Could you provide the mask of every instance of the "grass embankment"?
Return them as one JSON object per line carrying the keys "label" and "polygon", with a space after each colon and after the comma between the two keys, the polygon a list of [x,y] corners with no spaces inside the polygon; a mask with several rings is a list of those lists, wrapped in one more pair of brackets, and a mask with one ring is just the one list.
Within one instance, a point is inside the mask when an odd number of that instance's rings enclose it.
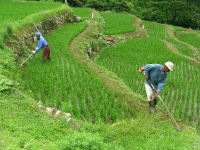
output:
{"label": "grass embankment", "polygon": [[[150,115],[146,112],[141,110],[146,108],[143,106],[139,106],[140,103],[140,98],[132,93],[126,85],[117,77],[113,74],[107,70],[98,66],[93,62],[83,55],[84,47],[82,46],[76,46],[82,43],[86,39],[89,41],[93,33],[96,28],[93,26],[95,23],[88,25],[88,26],[84,32],[83,32],[72,41],[70,50],[72,54],[91,69],[101,79],[104,84],[114,91],[120,95],[125,95],[123,96],[127,101],[129,100],[135,103],[135,105],[139,105],[134,109],[138,111],[135,115],[134,119],[128,120],[120,121],[111,125],[103,125],[99,124],[93,125],[88,126],[88,124],[82,124],[88,131],[93,132],[97,132],[107,140],[105,141],[112,141],[121,145],[126,149],[186,149],[190,149],[195,147],[194,142],[196,139],[198,144],[199,137],[195,135],[195,130],[191,130],[184,126],[184,130],[180,133],[175,130],[167,117],[161,113],[158,113],[154,115]],[[160,42],[160,46],[162,45]],[[124,58],[121,59],[124,60]]]}
{"label": "grass embankment", "polygon": [[135,28],[137,27],[133,26],[133,23],[135,18],[132,16],[128,14],[122,13],[105,12],[101,12],[102,17],[104,18],[105,24],[105,29],[104,34],[110,35],[115,34],[125,33],[129,32],[133,32],[137,29]]}

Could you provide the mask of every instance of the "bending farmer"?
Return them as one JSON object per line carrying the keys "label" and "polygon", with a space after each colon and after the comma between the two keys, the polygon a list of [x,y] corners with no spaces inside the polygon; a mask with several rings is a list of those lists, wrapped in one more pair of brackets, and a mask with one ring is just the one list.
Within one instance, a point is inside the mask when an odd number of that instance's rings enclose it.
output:
{"label": "bending farmer", "polygon": [[[142,72],[144,71],[145,77],[145,85],[147,96],[149,103],[149,107],[151,112],[154,112],[156,104],[157,104],[157,95],[160,95],[160,91],[162,90],[166,82],[166,81],[168,74],[169,71],[173,71],[174,64],[171,62],[167,62],[163,65],[157,64],[148,64],[145,66],[140,68],[139,71]],[[149,79],[155,88],[156,90],[156,91],[152,89],[151,84],[150,86]]]}
{"label": "bending farmer", "polygon": [[43,55],[43,60],[50,59],[50,48],[47,43],[43,36],[39,33],[41,32],[36,32],[35,35],[34,39],[35,37],[38,41],[38,48],[37,46],[36,50],[32,51],[33,56],[36,52],[37,52],[41,50],[43,48],[44,48]]}

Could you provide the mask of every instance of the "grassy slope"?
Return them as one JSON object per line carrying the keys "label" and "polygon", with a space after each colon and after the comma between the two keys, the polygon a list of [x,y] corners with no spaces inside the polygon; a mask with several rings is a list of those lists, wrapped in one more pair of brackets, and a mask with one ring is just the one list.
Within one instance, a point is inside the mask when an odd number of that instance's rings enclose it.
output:
{"label": "grassy slope", "polygon": [[55,144],[57,140],[64,136],[67,131],[68,126],[65,119],[55,119],[52,117],[47,115],[43,112],[38,109],[34,100],[29,98],[23,95],[22,93],[17,92],[7,96],[1,97],[0,108],[1,106],[0,113],[2,114],[0,118],[0,148],[5,149],[17,149],[24,148],[26,144],[30,149],[57,149]]}

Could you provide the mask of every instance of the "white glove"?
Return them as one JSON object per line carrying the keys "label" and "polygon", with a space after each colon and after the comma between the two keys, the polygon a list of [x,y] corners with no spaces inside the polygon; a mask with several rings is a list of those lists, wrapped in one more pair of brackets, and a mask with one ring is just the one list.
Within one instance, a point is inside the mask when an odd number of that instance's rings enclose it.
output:
{"label": "white glove", "polygon": [[37,39],[34,35],[34,42],[38,41],[37,40]]}
{"label": "white glove", "polygon": [[36,50],[32,51],[32,52],[33,56],[36,52]]}

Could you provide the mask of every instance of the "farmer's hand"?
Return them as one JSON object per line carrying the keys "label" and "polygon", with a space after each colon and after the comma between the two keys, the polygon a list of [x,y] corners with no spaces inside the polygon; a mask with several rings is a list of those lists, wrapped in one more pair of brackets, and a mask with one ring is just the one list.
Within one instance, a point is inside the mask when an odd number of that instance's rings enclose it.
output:
{"label": "farmer's hand", "polygon": [[150,78],[151,77],[147,77],[146,75],[145,79],[149,80]]}
{"label": "farmer's hand", "polygon": [[139,72],[142,73],[144,70],[145,69],[144,66],[139,68]]}
{"label": "farmer's hand", "polygon": [[35,49],[33,52],[32,50],[32,54],[35,55],[36,51]]}
{"label": "farmer's hand", "polygon": [[160,93],[161,92],[157,91],[157,95],[160,95]]}

